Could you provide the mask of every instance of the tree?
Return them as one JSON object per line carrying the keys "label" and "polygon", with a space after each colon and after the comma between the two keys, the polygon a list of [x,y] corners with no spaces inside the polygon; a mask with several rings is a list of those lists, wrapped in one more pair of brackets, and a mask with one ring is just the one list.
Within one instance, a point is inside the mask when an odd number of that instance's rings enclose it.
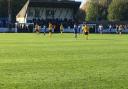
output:
{"label": "tree", "polygon": [[101,20],[107,20],[108,10],[108,8],[110,4],[112,1],[113,0],[99,0],[99,3],[101,7]]}
{"label": "tree", "polygon": [[109,4],[113,1],[111,0],[99,0],[99,3],[102,7],[107,8],[108,8]]}
{"label": "tree", "polygon": [[97,21],[99,19],[100,15],[99,16],[100,10],[100,6],[97,2],[89,1],[88,3],[87,1],[86,12],[86,21]]}
{"label": "tree", "polygon": [[109,7],[108,11],[109,15],[108,13],[108,19],[111,21],[127,21],[128,19],[128,1],[126,0],[113,0]]}
{"label": "tree", "polygon": [[86,13],[86,20],[89,20],[90,17],[90,20],[96,21],[96,20],[100,21],[103,20],[107,20],[108,10],[107,11],[109,4],[110,4],[112,0],[87,0],[87,2],[83,4],[82,10],[83,8]]}

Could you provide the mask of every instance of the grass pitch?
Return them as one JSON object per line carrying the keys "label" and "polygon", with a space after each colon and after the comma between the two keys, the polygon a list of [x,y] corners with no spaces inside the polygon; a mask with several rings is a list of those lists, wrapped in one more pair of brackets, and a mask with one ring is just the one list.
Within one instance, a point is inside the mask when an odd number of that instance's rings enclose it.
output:
{"label": "grass pitch", "polygon": [[75,39],[73,34],[64,34],[62,35],[58,34],[54,34],[52,38],[50,39],[47,35],[45,36],[42,34],[17,34],[13,33],[15,34],[0,34],[0,89],[127,89],[128,87],[128,35],[121,35],[123,36],[115,35],[106,35],[92,34],[89,36],[89,40],[86,40],[84,36],[80,34],[78,39]]}

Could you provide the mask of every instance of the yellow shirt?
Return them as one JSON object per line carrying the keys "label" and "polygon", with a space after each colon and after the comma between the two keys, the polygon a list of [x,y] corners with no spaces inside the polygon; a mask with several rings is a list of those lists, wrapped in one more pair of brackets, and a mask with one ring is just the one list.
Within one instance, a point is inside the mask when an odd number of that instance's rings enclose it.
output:
{"label": "yellow shirt", "polygon": [[63,30],[63,25],[61,23],[60,28],[60,30]]}
{"label": "yellow shirt", "polygon": [[83,28],[84,33],[85,32],[89,32],[89,29],[87,25],[86,24]]}
{"label": "yellow shirt", "polygon": [[82,31],[84,31],[84,27],[86,26],[82,26]]}
{"label": "yellow shirt", "polygon": [[49,26],[49,30],[52,30],[52,24],[50,22]]}

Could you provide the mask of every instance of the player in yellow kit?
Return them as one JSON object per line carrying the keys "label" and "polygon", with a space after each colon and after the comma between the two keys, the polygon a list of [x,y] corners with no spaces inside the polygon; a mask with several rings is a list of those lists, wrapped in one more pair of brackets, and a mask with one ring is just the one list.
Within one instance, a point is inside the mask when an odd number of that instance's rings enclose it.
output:
{"label": "player in yellow kit", "polygon": [[52,31],[53,27],[52,23],[49,23],[49,34],[50,38],[52,35]]}
{"label": "player in yellow kit", "polygon": [[60,31],[62,35],[64,29],[63,24],[60,25]]}
{"label": "player in yellow kit", "polygon": [[86,34],[86,39],[88,40],[89,31],[89,27],[87,25],[88,24],[83,25],[82,29],[85,36]]}

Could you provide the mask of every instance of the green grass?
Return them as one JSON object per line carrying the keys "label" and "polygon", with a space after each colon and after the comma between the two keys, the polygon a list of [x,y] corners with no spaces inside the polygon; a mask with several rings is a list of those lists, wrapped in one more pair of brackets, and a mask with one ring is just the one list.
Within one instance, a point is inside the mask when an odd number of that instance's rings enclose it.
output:
{"label": "green grass", "polygon": [[54,34],[52,38],[51,39],[47,36],[43,36],[43,34],[38,34],[40,35],[34,34],[6,34],[2,33],[4,34],[0,34],[0,89],[128,89],[128,35],[121,35],[123,36],[115,35],[105,35],[93,34],[89,35],[89,40],[85,40],[85,36],[84,38],[81,34],[78,39],[74,38],[73,34],[66,34],[62,35],[58,34]]}

